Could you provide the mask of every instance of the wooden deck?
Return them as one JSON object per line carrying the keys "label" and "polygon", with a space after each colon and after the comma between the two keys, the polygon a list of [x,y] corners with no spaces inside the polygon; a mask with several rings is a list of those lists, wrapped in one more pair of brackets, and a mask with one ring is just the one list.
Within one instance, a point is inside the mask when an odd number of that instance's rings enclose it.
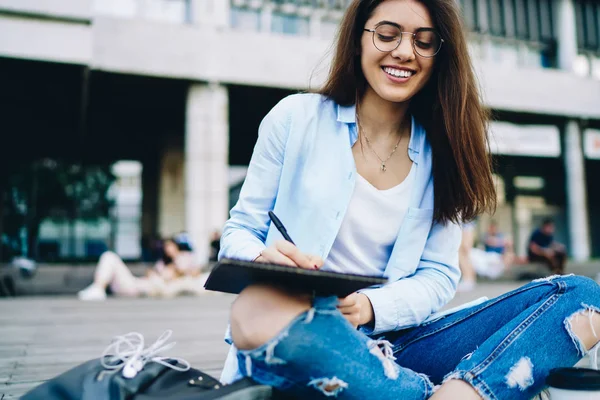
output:
{"label": "wooden deck", "polygon": [[0,301],[0,400],[15,399],[43,381],[55,376],[86,360],[99,357],[114,336],[134,331],[142,333],[146,341],[152,344],[166,328],[174,331],[172,338],[178,344],[167,354],[184,358],[196,367],[218,376],[229,347],[222,341],[227,322],[229,306],[234,297],[225,295],[208,295],[200,298],[184,297],[169,300],[159,299],[110,299],[105,302],[82,302],[72,298],[20,298]]}
{"label": "wooden deck", "polygon": [[[200,297],[183,297],[172,299],[137,299],[111,298],[104,302],[82,302],[72,297],[41,297],[0,299],[0,400],[16,399],[33,387],[87,360],[99,357],[114,336],[134,331],[142,333],[147,342],[154,342],[165,329],[174,330],[172,338],[178,344],[168,355],[183,357],[194,366],[218,377],[228,349],[223,340],[223,335],[227,324],[229,307],[234,297],[220,294],[213,294]],[[493,297],[517,287],[517,283],[482,284],[474,291],[467,294],[460,294],[450,303],[449,307],[483,296]]]}

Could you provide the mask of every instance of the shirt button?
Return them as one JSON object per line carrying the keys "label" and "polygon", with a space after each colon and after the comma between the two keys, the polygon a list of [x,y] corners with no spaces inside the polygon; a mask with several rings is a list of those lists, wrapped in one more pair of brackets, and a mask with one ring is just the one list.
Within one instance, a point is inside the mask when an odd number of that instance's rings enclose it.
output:
{"label": "shirt button", "polygon": [[348,180],[351,180],[353,175],[353,174],[351,171],[348,176]]}

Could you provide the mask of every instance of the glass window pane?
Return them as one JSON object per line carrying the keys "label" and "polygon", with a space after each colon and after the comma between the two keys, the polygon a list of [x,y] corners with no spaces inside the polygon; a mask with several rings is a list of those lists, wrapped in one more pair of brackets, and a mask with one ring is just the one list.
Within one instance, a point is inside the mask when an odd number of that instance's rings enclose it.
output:
{"label": "glass window pane", "polygon": [[478,29],[477,22],[476,13],[476,9],[474,4],[474,0],[461,0],[461,8],[464,22],[467,29],[471,31],[475,31]]}
{"label": "glass window pane", "polygon": [[502,13],[503,13],[502,0],[488,0],[487,4],[488,6],[488,12],[489,30],[492,35],[499,36],[504,36],[504,31]]}
{"label": "glass window pane", "polygon": [[514,16],[516,28],[516,34],[518,38],[523,39],[529,39],[528,16],[528,9],[526,5],[526,0],[513,0],[513,6]]}
{"label": "glass window pane", "polygon": [[505,34],[508,37],[516,37],[516,30],[514,16],[514,12],[513,8],[514,6],[514,2],[510,0],[504,0],[503,5],[504,14],[503,15]]}
{"label": "glass window pane", "polygon": [[585,5],[581,2],[577,2],[575,5],[576,20],[577,34],[577,39],[578,47],[581,49],[585,47],[585,31],[584,26],[585,28],[584,13],[584,9]]}
{"label": "glass window pane", "polygon": [[534,41],[540,41],[539,32],[539,11],[536,2],[532,0],[527,1],[528,15],[529,31],[530,39]]}
{"label": "glass window pane", "polygon": [[540,2],[540,6],[541,34],[541,39],[553,39],[554,37],[553,30],[554,32],[553,26],[552,3],[547,0],[543,0]]}
{"label": "glass window pane", "polygon": [[585,20],[586,38],[586,47],[591,50],[594,50],[598,48],[598,40],[596,32],[596,27],[595,8],[593,2],[587,2],[585,9],[586,22]]}
{"label": "glass window pane", "polygon": [[595,4],[594,13],[595,30],[596,44],[597,42],[596,50],[600,52],[600,4]]}
{"label": "glass window pane", "polygon": [[242,8],[232,7],[230,12],[231,22],[232,28],[239,30],[246,31],[260,31],[260,14],[258,10],[254,10]]}
{"label": "glass window pane", "polygon": [[273,13],[271,21],[271,28],[272,32],[286,34],[302,35],[307,36],[309,33],[309,23],[308,18],[301,17],[296,15],[285,14],[279,13]]}

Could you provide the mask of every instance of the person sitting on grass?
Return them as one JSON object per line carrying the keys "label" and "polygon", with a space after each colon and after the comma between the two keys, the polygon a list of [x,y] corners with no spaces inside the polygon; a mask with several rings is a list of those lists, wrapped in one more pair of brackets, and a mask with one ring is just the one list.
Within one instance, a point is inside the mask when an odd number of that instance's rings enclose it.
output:
{"label": "person sitting on grass", "polygon": [[555,226],[553,219],[547,218],[542,223],[541,227],[537,229],[533,232],[529,242],[528,251],[528,258],[529,262],[542,262],[547,266],[552,274],[564,274],[566,259],[566,249],[564,245],[554,240]]}
{"label": "person sitting on grass", "polygon": [[493,220],[489,223],[488,229],[483,238],[484,249],[486,253],[494,253],[500,255],[505,269],[509,269],[512,265],[515,259],[515,255],[512,240],[506,235],[499,231],[497,222]]}
{"label": "person sitting on grass", "polygon": [[77,294],[80,300],[106,300],[106,290],[109,286],[113,294],[120,296],[171,296],[181,291],[202,291],[203,289],[190,284],[190,280],[185,278],[200,276],[201,269],[187,234],[182,233],[164,241],[162,259],[157,262],[153,268],[149,269],[144,277],[135,277],[130,270],[116,253],[108,251],[101,255],[94,276],[93,283]]}
{"label": "person sitting on grass", "polygon": [[[486,233],[483,237],[483,249],[477,248],[472,248],[470,252],[470,262],[477,275],[493,279],[497,279],[510,269],[515,260],[515,256],[512,247],[512,241],[503,234],[499,232],[495,221],[491,221],[489,225]],[[461,285],[458,290],[461,291]]]}

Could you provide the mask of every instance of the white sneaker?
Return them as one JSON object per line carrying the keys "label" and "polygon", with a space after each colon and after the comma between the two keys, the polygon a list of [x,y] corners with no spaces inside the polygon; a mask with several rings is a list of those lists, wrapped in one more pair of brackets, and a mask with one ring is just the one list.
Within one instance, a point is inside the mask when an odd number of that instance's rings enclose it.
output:
{"label": "white sneaker", "polygon": [[92,284],[85,289],[78,292],[78,299],[85,301],[102,301],[106,299],[106,291],[102,288],[96,285]]}

